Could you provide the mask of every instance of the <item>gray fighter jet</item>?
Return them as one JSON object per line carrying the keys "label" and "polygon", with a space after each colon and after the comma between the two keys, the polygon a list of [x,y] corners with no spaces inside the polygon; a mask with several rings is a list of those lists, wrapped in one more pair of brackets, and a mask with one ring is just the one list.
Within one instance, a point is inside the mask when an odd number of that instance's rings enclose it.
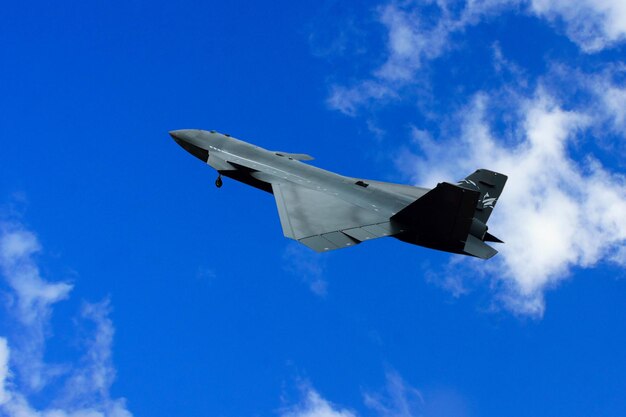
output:
{"label": "gray fighter jet", "polygon": [[444,182],[431,189],[343,176],[302,162],[314,159],[308,155],[267,150],[218,132],[188,129],[169,132],[173,139],[188,152],[217,170],[219,175],[215,183],[218,188],[222,186],[222,175],[274,194],[284,235],[320,252],[353,246],[365,241],[390,236],[405,242],[439,250],[489,259],[498,252],[484,242],[502,242],[488,232],[487,221],[493,210],[507,180],[505,175],[481,169],[455,184]]}

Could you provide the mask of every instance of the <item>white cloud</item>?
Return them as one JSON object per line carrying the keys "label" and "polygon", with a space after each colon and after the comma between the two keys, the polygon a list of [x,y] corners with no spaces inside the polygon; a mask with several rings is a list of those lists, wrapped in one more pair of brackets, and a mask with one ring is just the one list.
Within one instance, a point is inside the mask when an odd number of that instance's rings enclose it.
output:
{"label": "white cloud", "polygon": [[390,4],[379,9],[380,22],[387,28],[387,46],[388,56],[387,60],[380,68],[375,71],[375,75],[380,79],[392,82],[397,81],[404,82],[412,80],[415,71],[419,69],[423,61],[437,57],[442,53],[446,45],[449,33],[459,24],[447,17],[439,19],[436,24],[431,27],[420,17],[419,10],[402,9],[395,4]]}
{"label": "white cloud", "polygon": [[454,25],[447,19],[442,19],[431,28],[420,18],[419,10],[405,9],[394,2],[378,8],[379,21],[387,28],[387,59],[385,63],[374,71],[371,78],[357,83],[351,86],[333,85],[327,102],[330,107],[349,115],[355,115],[358,107],[363,104],[373,101],[387,100],[399,97],[397,91],[406,84],[412,82],[416,72],[421,67],[422,62],[436,58],[443,52],[449,33]]}
{"label": "white cloud", "polygon": [[[363,401],[366,411],[365,415],[380,417],[437,417],[446,416],[463,417],[469,414],[467,405],[463,398],[453,390],[447,389],[434,390],[424,394],[419,390],[411,386],[395,371],[389,371],[386,375],[386,385],[382,391],[368,391],[363,394]],[[303,388],[303,400],[294,406],[284,409],[280,413],[280,417],[357,417],[361,414],[356,411],[334,404],[325,399],[315,390],[306,384]]]}
{"label": "white cloud", "polygon": [[110,309],[108,299],[96,304],[84,304],[81,315],[84,320],[90,321],[96,326],[92,337],[88,339],[86,352],[80,361],[79,365],[66,380],[63,397],[59,400],[68,407],[77,404],[106,404],[110,403],[109,390],[115,376],[115,369],[112,363],[112,354],[111,349],[114,333],[113,324],[109,317]]}
{"label": "white cloud", "polygon": [[613,86],[608,86],[608,88],[603,91],[603,100],[607,110],[611,117],[615,127],[623,131],[626,130],[626,89]]}
{"label": "white cloud", "polygon": [[5,279],[11,290],[9,294],[13,304],[9,312],[20,327],[20,333],[13,339],[16,346],[14,353],[14,361],[19,364],[18,375],[30,390],[36,391],[42,388],[47,382],[58,370],[53,366],[47,366],[43,361],[43,350],[48,322],[53,304],[67,297],[72,288],[70,284],[63,282],[48,282],[42,278],[35,257],[41,248],[35,235],[17,223],[5,222],[0,224],[0,272]]}
{"label": "white cloud", "polygon": [[[109,309],[107,301],[96,304],[85,304],[80,319],[94,324],[96,328],[89,337],[84,355],[75,364],[55,365],[44,362],[44,352],[49,330],[52,307],[55,303],[68,297],[72,287],[69,283],[48,281],[42,277],[35,256],[42,249],[36,235],[16,222],[0,222],[0,274],[8,285],[8,306],[10,334],[0,338],[0,414],[15,417],[131,417],[123,398],[110,399],[109,390],[116,373],[111,360],[111,347],[114,331],[113,324],[108,317]],[[57,393],[47,408],[40,410],[31,405],[30,397],[35,396],[45,388]]]}
{"label": "white cloud", "polygon": [[5,338],[0,337],[0,407],[4,404],[9,400],[9,395],[6,388],[7,381],[9,377],[9,349],[7,341]]}
{"label": "white cloud", "polygon": [[393,1],[379,7],[377,11],[379,21],[385,28],[387,33],[386,52],[386,61],[379,67],[373,70],[371,77],[348,87],[339,85],[333,85],[327,102],[330,107],[349,115],[355,115],[359,106],[375,101],[390,100],[400,97],[399,93],[406,85],[415,84],[419,79],[419,72],[423,65],[441,56],[450,48],[449,39],[452,34],[463,31],[467,26],[475,24],[484,16],[493,14],[505,7],[518,3],[518,0],[491,0],[462,2],[460,11],[454,12],[454,2],[426,0],[421,2],[403,2]]}
{"label": "white cloud", "polygon": [[56,302],[66,298],[72,287],[69,283],[50,283],[43,280],[40,275],[39,269],[34,261],[33,257],[40,249],[39,243],[33,233],[23,229],[18,225],[6,223],[0,226],[0,267],[9,284],[16,294],[18,303],[18,318],[25,324],[35,324],[47,318],[50,306]]}
{"label": "white cloud", "polygon": [[316,391],[309,387],[306,390],[303,401],[299,404],[285,410],[281,413],[281,417],[356,417],[356,414],[348,410],[337,407],[321,397]]}
{"label": "white cloud", "polygon": [[[370,76],[349,86],[333,84],[327,103],[332,108],[352,116],[356,115],[358,108],[369,103],[392,100],[401,96],[400,92],[408,85],[427,84],[420,73],[426,64],[440,57],[455,46],[450,43],[451,36],[462,32],[467,28],[501,13],[519,12],[540,17],[552,22],[563,22],[567,36],[585,52],[592,53],[613,46],[626,39],[626,0],[468,0],[463,1],[447,0],[425,0],[409,2],[393,1],[385,3],[377,9],[378,20],[386,29],[385,63],[373,69]],[[624,98],[615,97],[618,102]]]}
{"label": "white cloud", "polygon": [[595,112],[594,117],[598,119],[605,119],[612,131],[622,137],[626,131],[626,85],[618,80],[626,75],[626,68],[622,67],[608,66],[608,69],[599,74],[587,74],[566,69],[561,70],[565,76],[575,80],[575,84],[581,89],[590,91],[594,96],[595,101],[591,106]]}
{"label": "white cloud", "polygon": [[353,87],[346,87],[337,85],[332,86],[330,95],[326,103],[332,108],[348,115],[356,115],[358,106],[366,102],[373,100],[386,100],[397,97],[397,95],[393,88],[375,80],[366,80]]}
{"label": "white cloud", "polygon": [[[600,71],[590,72],[571,67],[562,63],[553,63],[544,78],[543,85],[550,88],[550,94],[560,97],[564,103],[583,109],[591,118],[598,129],[593,132],[593,136],[602,146],[620,150],[620,145],[626,135],[626,64],[609,62]],[[613,142],[608,144],[607,138]]]}
{"label": "white cloud", "polygon": [[561,20],[565,23],[567,36],[581,47],[586,52],[596,52],[611,46],[618,42],[623,41],[626,37],[626,2],[619,0],[531,0],[530,10],[539,16],[552,20]]}
{"label": "white cloud", "polygon": [[421,410],[423,406],[424,399],[420,391],[410,386],[403,380],[399,374],[393,371],[389,371],[386,376],[386,388],[384,393],[375,393],[369,392],[364,394],[364,401],[366,406],[376,412],[379,417],[408,417],[422,415]]}
{"label": "white cloud", "polygon": [[500,295],[508,307],[519,313],[539,316],[544,312],[543,292],[568,276],[572,267],[591,267],[602,261],[609,261],[622,251],[626,241],[626,182],[623,176],[611,173],[589,155],[581,164],[569,156],[581,132],[593,122],[589,115],[564,109],[540,87],[532,99],[518,99],[519,117],[515,130],[519,140],[511,145],[493,137],[487,115],[493,110],[494,100],[485,94],[479,95],[463,112],[461,136],[439,142],[431,141],[421,144],[421,156],[404,155],[401,165],[404,170],[412,173],[416,184],[433,185],[439,181],[456,179],[478,168],[492,169],[509,175],[509,180],[490,223],[490,231],[506,240],[506,244],[497,246],[501,253],[488,264],[481,263],[477,268],[486,272],[500,283],[503,290]]}

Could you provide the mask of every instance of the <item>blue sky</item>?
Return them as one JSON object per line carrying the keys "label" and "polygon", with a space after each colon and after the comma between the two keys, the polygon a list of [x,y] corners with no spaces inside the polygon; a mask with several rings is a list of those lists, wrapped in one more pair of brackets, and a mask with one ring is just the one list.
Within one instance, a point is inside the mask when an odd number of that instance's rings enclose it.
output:
{"label": "blue sky", "polygon": [[[6,4],[0,34],[1,125],[0,175],[0,415],[13,417],[244,416],[333,417],[626,415],[626,279],[626,187],[624,157],[626,153],[626,7],[621,0],[484,0],[476,1],[423,1],[319,2],[82,2]],[[283,237],[273,197],[227,179],[222,189],[214,188],[215,172],[178,148],[166,132],[184,128],[215,129],[270,149],[314,155],[314,165],[351,176],[428,186],[443,180],[457,180],[482,167],[509,174],[509,182],[489,223],[494,234],[506,241],[497,257],[484,262],[381,239],[347,250],[318,255]]]}

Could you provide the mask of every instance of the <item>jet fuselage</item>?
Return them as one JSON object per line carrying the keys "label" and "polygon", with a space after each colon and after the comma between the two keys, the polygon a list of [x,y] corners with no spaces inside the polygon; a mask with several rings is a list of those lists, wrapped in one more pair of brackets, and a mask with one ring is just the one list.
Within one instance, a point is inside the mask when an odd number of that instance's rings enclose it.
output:
{"label": "jet fuselage", "polygon": [[444,251],[469,255],[486,259],[498,252],[484,242],[501,242],[488,232],[486,223],[501,193],[507,178],[501,174],[486,170],[479,170],[455,184],[443,182],[431,189],[344,176],[301,162],[314,159],[308,155],[271,151],[214,131],[188,129],[169,132],[181,147],[218,171],[217,187],[222,187],[222,175],[274,194],[284,235],[320,252],[356,245],[366,240],[390,236],[406,242]]}
{"label": "jet fuselage", "polygon": [[384,216],[391,217],[412,202],[426,193],[428,189],[397,184],[395,193],[377,186],[377,181],[361,180],[363,185],[356,184],[360,179],[340,175],[302,162],[286,153],[268,150],[221,133],[199,130],[177,130],[170,133],[177,142],[184,141],[202,149],[209,150],[206,162],[221,174],[238,180],[271,193],[271,184],[275,182],[288,182],[344,200],[348,201],[361,207],[379,212]]}

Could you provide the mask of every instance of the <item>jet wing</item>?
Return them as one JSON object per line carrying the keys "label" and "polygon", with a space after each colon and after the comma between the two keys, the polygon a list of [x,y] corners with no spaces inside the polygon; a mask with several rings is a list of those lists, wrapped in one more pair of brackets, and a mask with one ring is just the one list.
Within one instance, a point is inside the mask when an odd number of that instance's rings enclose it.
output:
{"label": "jet wing", "polygon": [[284,236],[294,239],[318,252],[322,252],[355,245],[363,241],[391,235],[401,232],[389,220],[375,211],[367,210],[328,194],[291,183],[273,183],[272,188],[276,201]]}

